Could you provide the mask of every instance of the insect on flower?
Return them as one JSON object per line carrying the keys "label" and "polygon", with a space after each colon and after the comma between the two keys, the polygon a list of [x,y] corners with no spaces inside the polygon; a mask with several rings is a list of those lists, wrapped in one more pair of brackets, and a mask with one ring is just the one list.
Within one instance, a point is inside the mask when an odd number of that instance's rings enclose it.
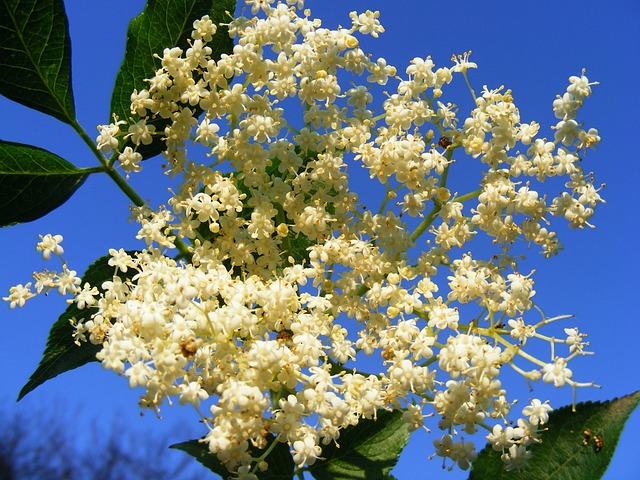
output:
{"label": "insect on flower", "polygon": [[450,138],[443,136],[439,139],[438,144],[439,146],[445,149],[452,145],[452,142]]}
{"label": "insect on flower", "polygon": [[604,439],[602,435],[596,435],[594,439],[594,445],[595,443],[594,449],[596,453],[599,453],[604,447]]}

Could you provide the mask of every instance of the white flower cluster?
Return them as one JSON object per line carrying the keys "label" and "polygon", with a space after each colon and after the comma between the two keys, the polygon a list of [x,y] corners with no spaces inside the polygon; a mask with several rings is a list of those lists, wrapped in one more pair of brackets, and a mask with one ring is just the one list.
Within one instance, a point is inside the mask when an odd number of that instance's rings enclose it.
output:
{"label": "white flower cluster", "polygon": [[[43,259],[50,260],[52,255],[59,257],[62,261],[62,271],[59,272],[55,271],[45,270],[38,272],[34,272],[33,277],[36,284],[30,282],[25,285],[19,284],[10,288],[10,293],[8,297],[3,297],[3,300],[10,302],[10,308],[20,307],[24,306],[27,300],[41,293],[46,293],[51,289],[57,290],[60,295],[72,294],[76,296],[77,302],[82,302],[80,308],[84,308],[88,303],[82,300],[86,295],[86,291],[91,291],[93,296],[98,293],[97,289],[93,289],[87,284],[83,290],[77,286],[81,283],[76,271],[68,269],[67,264],[62,257],[64,250],[61,245],[63,238],[61,235],[55,235],[47,234],[39,236],[40,240],[36,246],[37,251],[42,252]],[[92,296],[87,305],[91,305],[95,303],[95,299]],[[33,286],[35,293],[31,290]]]}
{"label": "white flower cluster", "polygon": [[[124,119],[99,127],[98,148],[115,152],[125,172],[139,171],[141,156],[133,149],[118,151],[119,138],[129,138],[136,146],[163,139],[168,173],[179,181],[166,209],[138,209],[139,235],[147,247],[136,253],[110,250],[114,278],[101,285],[103,292],[73,287],[78,307],[92,308],[91,319],[77,325],[77,337],[103,346],[98,356],[104,366],[126,376],[131,387],[143,387],[142,406],[157,409],[170,397],[199,408],[205,402],[206,444],[229,469],[248,479],[253,463],[248,446],[266,447],[268,433],[289,445],[298,465],[312,465],[321,454],[321,445],[339,441],[341,429],[376,416],[376,409],[401,409],[411,430],[425,427],[423,419],[434,412],[445,435],[435,441],[436,453],[467,469],[476,456],[474,442],[456,439],[459,430],[470,435],[492,423],[488,438],[510,469],[523,465],[551,407],[534,399],[512,428],[507,420],[513,406],[500,380],[501,366],[509,365],[529,379],[576,387],[566,362],[584,352],[583,334],[568,328],[566,341],[537,332],[556,318],[530,323],[523,318],[534,306],[533,272],[518,271],[517,245],[536,245],[546,257],[562,248],[551,224],[553,217],[564,217],[572,228],[587,226],[601,197],[582,168],[581,155],[600,141],[595,129],[584,130],[574,119],[592,85],[582,73],[552,105],[558,122],[553,140],[538,138],[539,124],[522,122],[510,91],[484,89],[466,118],[459,118],[457,105],[440,101],[453,77],[476,67],[465,55],[454,57],[453,68],[436,67],[430,58],[414,58],[401,79],[392,65],[363,51],[356,36],[383,34],[377,12],[351,13],[352,28],[327,29],[303,7],[303,0],[249,0],[252,16],[235,18],[228,28],[237,41],[232,54],[214,60],[208,43],[218,28],[207,16],[195,22],[189,49],[166,49],[148,89],[132,94],[131,113],[141,117],[123,130]],[[353,171],[361,165],[384,191],[377,205],[362,206]],[[477,190],[461,194],[448,183],[449,171],[477,164]],[[532,338],[551,342],[551,359],[540,360],[523,349]],[[191,258],[178,260],[168,257],[176,238],[189,241]],[[549,199],[542,188],[549,177],[564,177],[561,194]],[[359,374],[365,356],[380,359],[378,374]],[[7,300],[22,306],[30,289],[18,285]],[[195,141],[207,149],[205,160],[197,160],[187,152]],[[479,237],[489,238],[492,250],[467,251]],[[170,121],[164,131],[156,131],[152,121],[158,117]],[[397,81],[396,93],[382,94],[379,86]],[[568,356],[555,356],[554,344],[568,344]],[[520,360],[534,363],[531,371],[515,364]],[[476,304],[475,315],[463,304]],[[385,95],[375,114],[378,95]]]}

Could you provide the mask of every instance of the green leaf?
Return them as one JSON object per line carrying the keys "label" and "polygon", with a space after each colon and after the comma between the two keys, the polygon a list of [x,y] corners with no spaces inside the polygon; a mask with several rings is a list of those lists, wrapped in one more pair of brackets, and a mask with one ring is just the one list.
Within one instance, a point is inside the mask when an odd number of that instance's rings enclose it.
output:
{"label": "green leaf", "polygon": [[407,424],[402,420],[402,412],[395,410],[391,412],[379,410],[377,414],[377,420],[362,420],[355,426],[346,428],[341,434],[338,441],[339,447],[332,443],[323,448],[321,456],[325,460],[318,460],[308,469],[316,480],[335,480],[360,479],[373,480],[392,479],[390,473],[407,443],[410,435]]}
{"label": "green leaf", "polygon": [[40,148],[29,145],[0,141],[0,226],[5,226],[17,223],[32,221],[45,215],[64,203],[82,184],[88,175],[85,170],[79,169],[59,156]]}
{"label": "green leaf", "polygon": [[287,259],[290,255],[294,260],[294,264],[298,265],[309,266],[309,252],[308,248],[316,244],[316,241],[311,241],[308,237],[301,233],[296,234],[290,230],[288,234],[281,244],[282,258]]}
{"label": "green leaf", "polygon": [[[255,472],[256,476],[261,480],[292,480],[295,466],[287,444],[283,443],[277,442],[273,449],[265,459],[268,465],[268,469],[263,472],[259,470]],[[218,460],[217,456],[211,453],[205,443],[197,440],[193,440],[172,445],[169,447],[171,448],[183,451],[193,457],[199,462],[211,471],[226,479],[230,476],[230,473],[224,465]],[[265,450],[258,449],[254,447],[250,447],[250,452],[253,458],[261,457]],[[275,440],[274,435],[268,435],[268,445],[271,445]]]}
{"label": "green leaf", "polygon": [[[60,374],[97,360],[96,355],[102,346],[92,344],[88,341],[76,344],[73,337],[75,329],[70,321],[73,317],[79,322],[88,320],[93,312],[92,308],[78,309],[75,303],[69,306],[53,325],[50,331],[43,356],[37,368],[19,393],[18,400],[46,381]],[[111,255],[107,255],[100,258],[90,265],[82,278],[81,286],[87,282],[91,285],[97,287],[99,291],[103,292],[101,286],[103,282],[112,279],[115,271],[114,267],[107,265]],[[132,277],[136,272],[130,269],[125,273],[119,272],[118,276],[123,279]],[[131,255],[135,252],[127,252]]]}
{"label": "green leaf", "polygon": [[[111,101],[111,113],[117,115],[119,119],[138,121],[139,117],[130,113],[130,97],[134,90],[140,91],[148,87],[147,79],[152,78],[161,66],[160,59],[154,58],[154,54],[162,56],[164,48],[180,47],[184,50],[189,47],[187,41],[193,29],[192,22],[208,14],[214,23],[229,23],[235,10],[235,0],[148,0],[143,12],[130,22],[128,30],[125,57],[118,73]],[[219,26],[216,35],[208,45],[213,50],[212,56],[215,60],[223,53],[232,53],[233,42],[228,33],[228,28]],[[137,150],[145,159],[156,155],[165,149],[164,143],[160,137],[155,137],[151,145],[140,145]],[[169,121],[158,117],[149,123],[155,126],[157,132],[162,132]],[[203,112],[197,109],[197,115]]]}
{"label": "green leaf", "polygon": [[[609,465],[625,423],[640,401],[640,391],[627,396],[607,402],[589,402],[577,404],[575,413],[570,406],[563,407],[550,414],[548,423],[543,426],[548,429],[543,434],[541,443],[531,447],[532,456],[524,470],[518,471],[506,472],[500,458],[501,452],[496,452],[489,445],[482,450],[474,464],[469,480],[487,479],[498,480],[504,479],[531,480],[551,479],[558,480],[593,480],[601,478]],[[597,445],[596,436],[604,442],[600,449]],[[585,430],[591,433],[585,436]]]}
{"label": "green leaf", "polygon": [[68,29],[68,22],[62,0],[0,0],[0,89],[0,94],[21,104],[52,116],[68,124],[75,123],[75,113],[71,79],[71,47]]}

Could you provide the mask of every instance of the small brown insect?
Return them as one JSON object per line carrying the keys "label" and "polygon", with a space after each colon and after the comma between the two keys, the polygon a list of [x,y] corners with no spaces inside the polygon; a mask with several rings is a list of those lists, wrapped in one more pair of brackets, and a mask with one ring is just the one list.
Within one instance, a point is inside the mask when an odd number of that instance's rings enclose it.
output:
{"label": "small brown insect", "polygon": [[587,429],[584,430],[584,437],[582,441],[583,446],[587,446],[591,440],[592,436],[591,430],[587,428]]}
{"label": "small brown insect", "polygon": [[599,453],[604,447],[604,439],[602,435],[598,435],[594,437],[594,445],[595,443],[594,449],[596,453]]}
{"label": "small brown insect", "polygon": [[181,341],[180,346],[182,355],[187,358],[192,357],[197,352],[198,348],[197,342],[195,338],[192,337],[182,342]]}
{"label": "small brown insect", "polygon": [[439,139],[438,144],[439,146],[446,149],[448,147],[453,144],[452,143],[452,141],[447,137],[443,136]]}
{"label": "small brown insect", "polygon": [[291,334],[285,331],[280,331],[276,336],[276,340],[285,343],[289,343],[293,340]]}
{"label": "small brown insect", "polygon": [[386,360],[390,360],[394,358],[395,357],[395,353],[392,348],[388,347],[385,347],[381,353],[382,358],[383,358]]}

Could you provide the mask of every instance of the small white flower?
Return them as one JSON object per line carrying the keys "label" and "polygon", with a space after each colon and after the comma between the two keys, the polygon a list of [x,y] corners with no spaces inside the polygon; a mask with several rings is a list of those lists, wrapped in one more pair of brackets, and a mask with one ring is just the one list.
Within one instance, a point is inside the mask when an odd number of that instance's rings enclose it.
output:
{"label": "small white flower", "polygon": [[46,234],[45,236],[39,235],[41,241],[37,243],[36,248],[37,251],[41,251],[42,255],[45,260],[49,260],[52,253],[55,255],[60,256],[64,253],[64,249],[62,248],[60,244],[63,240],[62,235],[56,235]]}
{"label": "small white flower", "polygon": [[68,303],[76,303],[78,308],[81,309],[95,305],[97,301],[95,298],[99,293],[97,287],[92,287],[89,283],[85,283],[81,291],[78,292],[73,300],[68,300]]}
{"label": "small white flower", "polygon": [[129,268],[135,266],[133,259],[124,249],[120,248],[119,250],[109,249],[109,254],[113,257],[108,260],[108,265],[116,267],[120,272],[126,273]]}
{"label": "small white flower", "polygon": [[579,332],[577,328],[565,328],[564,331],[567,335],[566,344],[569,345],[570,354],[577,353],[583,353],[584,347],[589,345],[589,343],[582,340],[586,337],[586,334]]}
{"label": "small white flower", "polygon": [[306,435],[303,439],[293,442],[292,449],[294,462],[298,465],[305,465],[309,466],[314,464],[316,460],[320,455],[322,451],[321,447],[316,444],[316,440],[313,435]]}
{"label": "small white flower", "polygon": [[532,454],[531,451],[527,450],[526,447],[519,445],[512,445],[507,452],[506,452],[500,457],[505,464],[505,470],[510,471],[519,469],[525,466]]}
{"label": "small white flower", "polygon": [[77,293],[79,289],[77,285],[81,284],[81,278],[77,277],[75,270],[68,270],[65,265],[62,273],[58,274],[56,279],[54,283],[58,290],[59,294],[64,295],[68,292],[73,294]]}
{"label": "small white flower", "polygon": [[118,161],[122,167],[125,172],[138,172],[143,168],[139,165],[143,158],[141,154],[134,151],[131,147],[127,146],[122,153],[118,154]]}
{"label": "small white flower", "polygon": [[373,12],[368,10],[364,13],[359,14],[356,12],[350,12],[349,16],[352,20],[353,24],[352,30],[357,30],[362,34],[370,34],[372,37],[377,38],[379,34],[385,31],[384,27],[380,23],[378,19],[380,12],[378,11]]}
{"label": "small white flower", "polygon": [[96,140],[97,148],[106,154],[110,153],[112,149],[117,149],[119,141],[117,137],[120,132],[120,125],[126,124],[126,121],[121,120],[107,125],[99,125],[97,128],[100,133]]}
{"label": "small white flower", "polygon": [[548,404],[548,401],[543,403],[536,399],[532,399],[530,405],[523,408],[522,414],[529,417],[529,422],[533,425],[544,424],[548,421],[549,417],[549,412],[554,409]]}
{"label": "small white flower", "polygon": [[487,440],[492,444],[492,448],[497,451],[508,449],[514,444],[515,440],[514,438],[515,434],[513,427],[506,427],[506,428],[499,424],[497,424],[492,428],[492,433],[487,435]]}
{"label": "small white flower", "polygon": [[456,72],[460,72],[465,73],[467,69],[472,68],[477,68],[477,64],[468,60],[472,52],[468,51],[461,55],[452,55],[451,60],[456,64],[451,69],[451,71]]}
{"label": "small white flower", "polygon": [[9,291],[9,297],[3,297],[3,301],[7,301],[10,302],[10,308],[13,309],[17,306],[22,308],[25,304],[26,300],[34,297],[35,295],[30,289],[32,283],[28,283],[25,285],[19,284],[11,287]]}
{"label": "small white flower", "polygon": [[132,143],[138,145],[142,144],[147,145],[151,144],[152,140],[153,140],[152,136],[155,132],[155,125],[147,125],[147,121],[144,118],[133,124],[129,126],[127,135],[125,135],[125,138],[130,138]]}
{"label": "small white flower", "polygon": [[557,356],[553,363],[546,364],[542,369],[543,377],[543,381],[546,383],[553,383],[557,387],[563,386],[569,378],[571,380],[572,374],[570,369],[566,368],[566,359],[558,357]]}

